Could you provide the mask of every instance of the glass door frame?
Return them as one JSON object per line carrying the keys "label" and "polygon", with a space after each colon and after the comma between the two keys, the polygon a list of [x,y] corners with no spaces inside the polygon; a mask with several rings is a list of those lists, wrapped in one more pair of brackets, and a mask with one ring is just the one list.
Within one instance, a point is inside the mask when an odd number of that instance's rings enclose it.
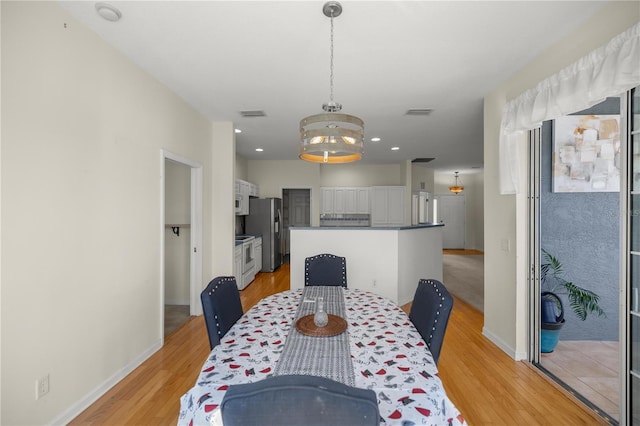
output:
{"label": "glass door frame", "polygon": [[[640,375],[632,372],[631,357],[631,317],[639,314],[631,312],[631,266],[628,257],[632,255],[631,246],[631,199],[633,195],[640,195],[640,188],[633,192],[633,159],[632,108],[633,97],[631,90],[620,95],[620,118],[621,136],[620,159],[621,172],[620,193],[620,251],[619,314],[619,347],[620,383],[619,416],[618,425],[631,424],[634,407],[629,401],[633,396],[631,379],[632,375],[640,381]],[[541,365],[540,338],[540,223],[541,147],[541,128],[537,128],[529,132],[528,145],[528,192],[527,196],[528,208],[528,237],[527,248],[529,313],[528,336],[528,358],[531,363],[553,379],[553,375]],[[593,408],[597,408],[588,401],[574,393],[576,397]],[[634,129],[636,136],[640,129]],[[640,85],[635,90],[640,91]],[[640,252],[633,252],[639,256]],[[601,414],[602,410],[595,410]]]}
{"label": "glass door frame", "polygon": [[621,191],[624,191],[625,196],[621,197],[621,214],[624,219],[621,225],[621,243],[624,256],[621,256],[620,320],[619,328],[620,332],[620,383],[620,424],[630,424],[633,420],[633,409],[638,410],[630,401],[633,396],[632,377],[640,380],[640,376],[632,371],[632,346],[631,326],[632,318],[639,314],[632,310],[631,296],[632,278],[632,264],[630,260],[632,256],[640,256],[640,252],[633,250],[631,232],[633,232],[632,219],[636,214],[633,210],[632,197],[640,195],[640,188],[634,190],[633,137],[640,129],[633,129],[633,90],[640,90],[640,85],[634,89],[628,91],[621,95],[621,143],[621,163],[625,168],[622,178]]}
{"label": "glass door frame", "polygon": [[528,165],[528,192],[527,196],[528,206],[528,248],[527,255],[529,268],[528,283],[529,310],[530,310],[528,329],[529,353],[529,361],[536,365],[540,365],[540,307],[541,303],[540,296],[540,197],[541,175],[541,128],[537,128],[529,132],[528,145],[529,158]]}

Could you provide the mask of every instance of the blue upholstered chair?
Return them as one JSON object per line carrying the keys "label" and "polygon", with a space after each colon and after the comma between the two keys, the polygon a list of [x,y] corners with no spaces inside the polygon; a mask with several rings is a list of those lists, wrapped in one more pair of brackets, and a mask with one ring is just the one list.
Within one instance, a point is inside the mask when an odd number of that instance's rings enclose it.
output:
{"label": "blue upholstered chair", "polygon": [[453,298],[441,282],[431,279],[420,279],[418,285],[410,311],[409,317],[429,348],[434,360],[437,365],[449,318],[453,305]]}
{"label": "blue upholstered chair", "polygon": [[227,277],[217,277],[212,280],[201,294],[201,301],[211,349],[220,343],[220,340],[243,314],[242,306],[236,281],[232,275]]}
{"label": "blue upholstered chair", "polygon": [[220,406],[223,424],[227,426],[285,426],[289,425],[322,426],[358,426],[379,425],[380,418],[375,391],[353,387],[322,377],[298,375],[284,376],[273,376],[257,382],[229,386]]}
{"label": "blue upholstered chair", "polygon": [[320,254],[305,259],[305,286],[338,286],[347,287],[346,264],[346,258],[329,254]]}

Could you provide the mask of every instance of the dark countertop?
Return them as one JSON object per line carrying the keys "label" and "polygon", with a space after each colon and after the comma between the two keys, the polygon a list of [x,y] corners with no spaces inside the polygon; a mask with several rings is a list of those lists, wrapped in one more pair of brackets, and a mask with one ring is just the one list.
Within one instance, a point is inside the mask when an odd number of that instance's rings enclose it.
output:
{"label": "dark countertop", "polygon": [[361,230],[365,231],[370,230],[407,230],[428,228],[439,227],[443,227],[445,223],[426,223],[424,224],[413,225],[399,226],[374,226],[364,227],[358,226],[348,227],[336,227],[332,226],[328,227],[322,227],[318,226],[310,227],[291,227],[290,230]]}

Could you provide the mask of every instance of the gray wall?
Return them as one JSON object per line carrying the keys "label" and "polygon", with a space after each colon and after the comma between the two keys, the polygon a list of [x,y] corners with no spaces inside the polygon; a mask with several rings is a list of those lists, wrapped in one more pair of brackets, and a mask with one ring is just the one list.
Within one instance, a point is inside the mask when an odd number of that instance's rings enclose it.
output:
{"label": "gray wall", "polygon": [[[584,323],[578,319],[568,305],[565,297],[565,314],[567,321],[561,332],[561,340],[595,340],[618,341],[618,302],[619,280],[619,224],[620,220],[619,205],[620,193],[607,192],[589,193],[552,193],[551,167],[553,128],[551,122],[544,122],[542,130],[541,215],[541,246],[564,264],[564,278],[582,287],[596,292],[600,297],[600,306],[605,310],[607,318],[589,315]],[[577,114],[620,114],[620,102],[618,98],[610,98],[604,102]]]}

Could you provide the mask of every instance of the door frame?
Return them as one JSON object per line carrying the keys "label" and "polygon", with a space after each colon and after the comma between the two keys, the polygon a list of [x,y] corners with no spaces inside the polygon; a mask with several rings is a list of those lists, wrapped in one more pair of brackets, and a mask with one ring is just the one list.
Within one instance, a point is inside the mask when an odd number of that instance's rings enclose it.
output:
{"label": "door frame", "polygon": [[[620,191],[619,195],[620,257],[618,286],[619,300],[618,304],[619,338],[619,376],[620,380],[619,391],[618,424],[623,425],[629,423],[629,405],[628,398],[631,394],[628,369],[629,365],[629,324],[626,318],[630,275],[630,267],[627,257],[630,250],[628,237],[630,202],[629,198],[632,169],[629,158],[629,148],[632,141],[627,122],[628,114],[630,110],[629,99],[630,90],[620,94],[620,127],[621,131],[620,160]],[[528,209],[527,263],[528,267],[528,319],[527,336],[529,353],[528,361],[553,379],[553,375],[541,363],[540,340],[540,312],[541,308],[540,291],[540,256],[541,242],[540,218],[541,212],[540,198],[541,186],[541,151],[542,135],[541,126],[529,131],[528,162],[528,191],[527,195]],[[612,416],[578,392],[573,395],[590,409],[605,420],[612,421]],[[564,383],[559,385],[566,389]]]}
{"label": "door frame", "polygon": [[[313,188],[309,186],[284,186],[280,188],[280,196],[284,201],[284,190],[309,190],[309,220],[310,226],[313,226],[313,204],[314,206],[313,199]],[[283,250],[283,259],[286,254]],[[289,219],[287,216],[287,223],[289,223]],[[290,238],[287,242],[290,244]],[[290,212],[287,208],[288,215]],[[286,246],[289,248],[290,253],[290,246]],[[283,206],[283,212],[284,210],[284,204]],[[289,230],[289,224],[287,230]]]}
{"label": "door frame", "polygon": [[536,365],[540,365],[540,311],[541,307],[540,290],[540,207],[541,165],[541,128],[537,128],[529,132],[528,143],[528,192],[527,196],[528,206],[528,241],[527,250],[528,276],[528,325],[527,329],[528,353],[528,361]]}
{"label": "door frame", "polygon": [[165,191],[166,178],[165,161],[170,160],[189,167],[191,171],[190,188],[190,281],[190,315],[202,315],[202,310],[199,300],[202,278],[202,227],[203,167],[200,163],[161,148],[160,157],[160,184],[161,188],[160,205],[160,319],[160,334],[162,338],[162,345],[164,345],[164,315],[165,293]]}
{"label": "door frame", "polygon": [[629,398],[632,394],[631,371],[631,320],[630,313],[631,307],[630,290],[632,277],[631,272],[631,263],[628,257],[631,252],[631,240],[629,233],[631,225],[633,178],[632,148],[633,138],[631,131],[631,123],[629,118],[633,111],[632,98],[632,88],[620,95],[621,106],[620,111],[621,145],[620,152],[621,156],[620,215],[621,219],[620,228],[621,236],[620,240],[621,260],[620,268],[619,323],[619,355],[620,377],[619,424],[630,424],[633,419],[632,411],[634,407]]}

